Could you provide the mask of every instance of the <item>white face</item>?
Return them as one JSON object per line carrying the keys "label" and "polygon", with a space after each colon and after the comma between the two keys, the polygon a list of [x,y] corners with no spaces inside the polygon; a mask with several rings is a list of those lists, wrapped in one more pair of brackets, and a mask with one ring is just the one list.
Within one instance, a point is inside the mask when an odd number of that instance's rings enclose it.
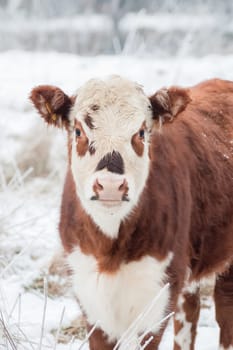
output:
{"label": "white face", "polygon": [[72,169],[78,196],[85,210],[105,234],[113,238],[117,236],[120,223],[132,210],[140,199],[140,195],[145,185],[149,171],[149,131],[152,121],[152,113],[149,99],[145,95],[139,85],[114,75],[105,81],[99,80],[92,80],[88,82],[78,91],[76,100],[70,116],[74,126],[72,145]]}

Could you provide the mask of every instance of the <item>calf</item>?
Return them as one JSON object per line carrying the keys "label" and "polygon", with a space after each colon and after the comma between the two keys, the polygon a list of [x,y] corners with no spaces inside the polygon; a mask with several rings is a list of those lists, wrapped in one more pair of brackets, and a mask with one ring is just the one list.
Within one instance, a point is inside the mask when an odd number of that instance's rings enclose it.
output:
{"label": "calf", "polygon": [[73,272],[74,288],[81,307],[86,317],[89,328],[100,321],[90,338],[90,350],[112,350],[121,336],[167,282],[171,286],[164,290],[158,302],[138,324],[136,332],[139,336],[147,329],[154,339],[144,348],[149,350],[158,348],[166,323],[159,325],[159,321],[170,312],[174,311],[175,336],[174,349],[190,350],[194,348],[196,329],[200,308],[198,282],[214,273],[218,275],[214,294],[217,320],[220,327],[220,349],[233,349],[233,124],[233,82],[219,80],[210,80],[188,89],[176,87],[160,90],[150,97],[145,95],[140,85],[117,76],[104,80],[91,80],[79,89],[76,96],[69,97],[58,88],[50,86],[39,86],[32,90],[31,99],[37,109],[48,124],[66,128],[68,135],[68,169],[63,193],[60,224],[60,236]]}

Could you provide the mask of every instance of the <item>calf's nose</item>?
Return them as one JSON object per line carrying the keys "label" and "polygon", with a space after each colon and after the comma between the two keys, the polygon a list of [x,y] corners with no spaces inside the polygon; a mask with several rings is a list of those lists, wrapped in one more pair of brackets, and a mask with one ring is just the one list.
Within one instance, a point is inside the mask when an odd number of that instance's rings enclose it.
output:
{"label": "calf's nose", "polygon": [[127,181],[126,181],[125,177],[120,176],[113,174],[107,174],[105,175],[99,176],[95,181],[93,187],[93,189],[96,194],[97,199],[101,200],[102,201],[117,201],[126,200],[128,189]]}

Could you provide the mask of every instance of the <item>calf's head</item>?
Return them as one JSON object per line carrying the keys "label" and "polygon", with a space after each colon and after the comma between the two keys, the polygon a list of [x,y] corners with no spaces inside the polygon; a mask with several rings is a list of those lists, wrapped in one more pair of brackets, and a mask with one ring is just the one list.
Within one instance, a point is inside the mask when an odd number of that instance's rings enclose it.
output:
{"label": "calf's head", "polygon": [[77,91],[77,96],[69,97],[58,88],[50,86],[40,86],[33,89],[30,97],[36,107],[47,123],[67,128],[70,148],[71,167],[76,186],[76,191],[83,207],[105,234],[111,237],[116,237],[120,223],[132,210],[140,200],[140,195],[146,183],[150,168],[149,145],[151,130],[155,121],[160,118],[164,120],[171,119],[184,109],[189,100],[188,93],[184,89],[172,88],[168,90],[162,89],[149,98],[144,93],[141,87],[137,84],[117,76],[113,76],[104,81],[96,79],[89,81]]}

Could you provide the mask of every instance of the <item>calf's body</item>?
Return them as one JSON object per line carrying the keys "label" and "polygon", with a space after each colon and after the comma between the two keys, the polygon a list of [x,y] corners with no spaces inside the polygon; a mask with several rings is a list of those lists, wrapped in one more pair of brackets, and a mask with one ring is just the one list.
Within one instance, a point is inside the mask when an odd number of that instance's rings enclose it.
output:
{"label": "calf's body", "polygon": [[[130,163],[130,150],[123,142],[124,134],[119,125],[119,135],[115,129],[108,135],[112,141],[111,145],[106,142],[106,153],[119,152],[119,157],[105,158],[104,167],[90,167],[94,157],[99,160],[105,156],[103,151],[98,154],[101,142],[110,129],[104,129],[102,115],[121,115],[116,118],[132,118],[136,112],[130,109],[140,103],[130,96],[141,88],[132,89],[126,84],[126,90],[118,88],[126,83],[123,78],[112,78],[104,85],[95,85],[79,91],[74,103],[63,98],[63,112],[57,113],[58,109],[51,100],[51,95],[40,87],[32,93],[32,100],[47,121],[52,124],[50,113],[51,109],[61,122],[67,126],[68,134],[69,163],[62,200],[60,227],[61,239],[74,273],[73,277],[76,294],[90,327],[97,323],[97,327],[90,339],[90,350],[110,350],[138,316],[153,300],[168,282],[170,288],[165,288],[146,316],[134,328],[135,338],[148,332],[147,336],[142,336],[142,344],[152,334],[154,339],[146,346],[147,350],[157,349],[167,322],[159,323],[171,311],[176,312],[174,319],[175,333],[174,349],[193,350],[199,311],[199,292],[197,283],[201,278],[216,274],[217,280],[215,289],[216,317],[220,327],[220,349],[233,349],[233,214],[233,83],[220,80],[211,80],[188,89],[172,88],[168,90],[162,89],[149,98],[146,123],[138,117],[138,126],[130,141],[135,155],[135,166]],[[110,172],[121,186],[123,202],[119,204],[115,197],[109,201],[108,184]],[[85,158],[89,168],[90,180],[82,182],[86,174],[82,174]],[[72,130],[77,130],[77,121],[81,123],[82,131],[87,139],[80,139],[80,124],[74,139]],[[86,201],[85,196],[91,188],[95,195],[90,195],[92,202]],[[40,110],[43,103],[50,104],[49,110]],[[126,349],[137,349],[133,341]],[[142,177],[140,184],[132,178]],[[89,135],[89,129],[94,130],[95,136]],[[38,105],[38,95],[43,97]],[[115,94],[124,95],[120,100]],[[141,104],[147,103],[143,96]],[[131,107],[125,107],[129,101]],[[82,194],[82,185],[86,192]]]}

